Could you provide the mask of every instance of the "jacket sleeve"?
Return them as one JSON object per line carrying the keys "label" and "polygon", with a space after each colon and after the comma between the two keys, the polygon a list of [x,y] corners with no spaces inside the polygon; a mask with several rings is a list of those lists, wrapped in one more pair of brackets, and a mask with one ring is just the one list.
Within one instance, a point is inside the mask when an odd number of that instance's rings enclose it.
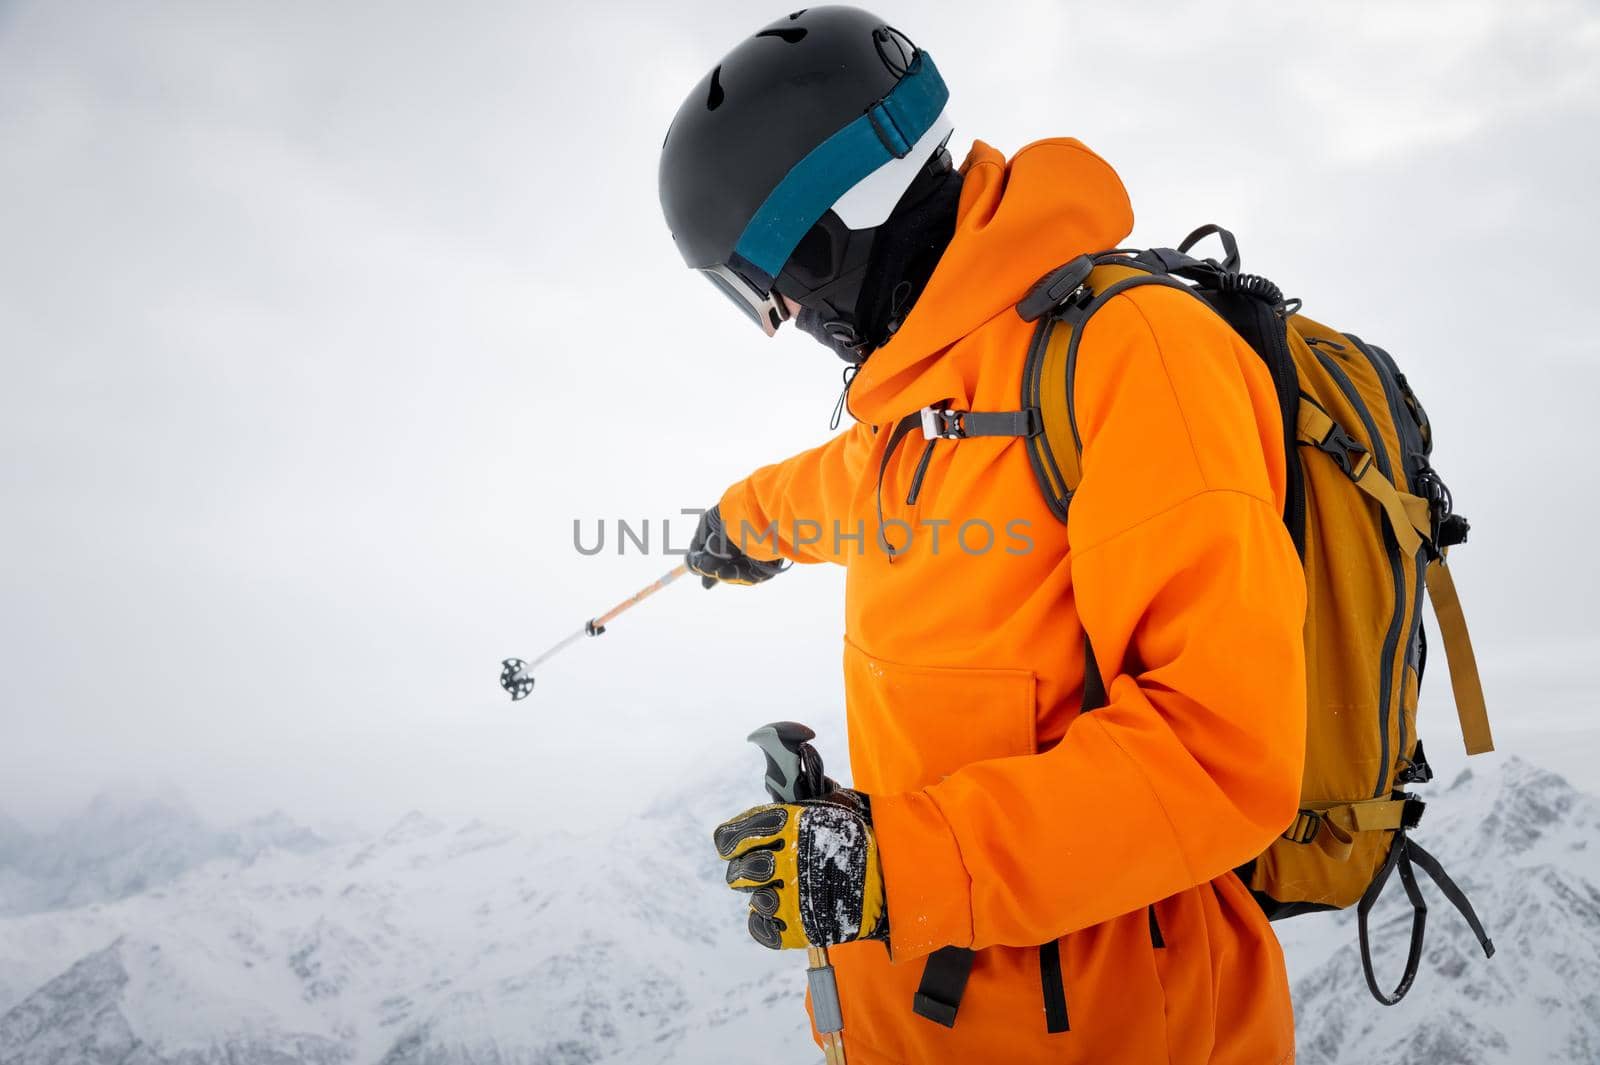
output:
{"label": "jacket sleeve", "polygon": [[728,489],[721,498],[720,509],[730,537],[748,556],[767,559],[780,556],[798,563],[843,561],[846,548],[861,541],[850,537],[856,532],[846,526],[855,487],[875,438],[870,426],[857,422],[827,442],[778,463],[761,468]]}
{"label": "jacket sleeve", "polygon": [[1078,612],[1102,667],[1110,705],[1076,717],[1059,743],[1044,753],[974,762],[924,790],[872,799],[884,867],[894,957],[899,961],[945,946],[1034,945],[1092,925],[1218,877],[1258,854],[1290,822],[1298,803],[1304,749],[1303,575],[1280,514],[1284,478],[1280,420],[1268,375],[1249,348],[1190,295],[1148,287],[1111,300],[1090,322],[1079,353],[1075,405],[1084,445],[1082,482],[1069,512],[1070,567]]}

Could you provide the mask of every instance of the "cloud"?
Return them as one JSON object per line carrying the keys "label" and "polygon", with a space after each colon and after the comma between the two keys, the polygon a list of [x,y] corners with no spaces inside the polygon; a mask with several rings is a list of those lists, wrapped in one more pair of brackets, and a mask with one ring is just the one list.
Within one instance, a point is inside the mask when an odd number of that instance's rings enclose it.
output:
{"label": "cloud", "polygon": [[[429,5],[311,7],[11,4],[0,15],[0,344],[0,490],[7,501],[0,634],[6,685],[0,807],[45,818],[115,777],[172,776],[225,815],[281,804],[310,817],[336,809],[376,820],[413,805],[553,819],[578,804],[612,816],[711,748],[734,752],[754,724],[837,711],[840,575],[808,569],[752,592],[676,589],[570,653],[514,712],[494,685],[500,656],[532,653],[657,575],[662,559],[575,555],[571,519],[659,517],[712,501],[732,478],[822,439],[839,384],[837,363],[799,335],[764,343],[678,262],[655,203],[655,153],[681,93],[762,17],[745,3],[701,3],[481,7],[446,18]],[[1581,256],[1600,230],[1591,192],[1600,33],[1590,4],[1375,4],[1316,10],[1268,3],[1093,5],[1004,5],[978,20],[968,4],[884,4],[882,13],[935,53],[952,87],[958,145],[979,135],[1010,151],[1041,135],[1078,134],[1113,161],[1133,188],[1142,242],[1171,242],[1203,220],[1232,224],[1252,264],[1396,351],[1442,427],[1440,463],[1477,524],[1459,570],[1485,656],[1555,631],[1597,632],[1577,588],[1596,584],[1595,562],[1575,551],[1552,573],[1553,530],[1594,524],[1581,473],[1598,355],[1578,312],[1591,301]]]}

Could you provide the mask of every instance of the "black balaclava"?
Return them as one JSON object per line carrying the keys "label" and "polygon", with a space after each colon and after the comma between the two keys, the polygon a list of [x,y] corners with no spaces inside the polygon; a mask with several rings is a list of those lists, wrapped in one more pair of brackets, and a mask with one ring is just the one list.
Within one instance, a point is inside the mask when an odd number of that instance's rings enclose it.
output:
{"label": "black balaclava", "polygon": [[954,235],[963,177],[956,170],[948,170],[918,199],[902,208],[881,227],[873,248],[855,312],[863,334],[875,349],[897,332],[923,290]]}
{"label": "black balaclava", "polygon": [[[854,366],[861,363],[899,329],[927,282],[954,233],[962,179],[951,166],[948,153],[941,150],[908,190],[889,218],[873,232],[865,265],[840,276],[836,282],[811,292],[790,293],[803,307],[795,319],[796,326]],[[843,288],[857,276],[860,281],[851,307],[838,306],[850,296]],[[820,226],[814,235],[822,245],[825,237],[834,237],[833,248],[840,245],[834,234],[824,234]],[[859,255],[857,244],[845,250],[844,256]],[[787,287],[780,276],[779,291]],[[804,241],[798,255],[807,251]]]}

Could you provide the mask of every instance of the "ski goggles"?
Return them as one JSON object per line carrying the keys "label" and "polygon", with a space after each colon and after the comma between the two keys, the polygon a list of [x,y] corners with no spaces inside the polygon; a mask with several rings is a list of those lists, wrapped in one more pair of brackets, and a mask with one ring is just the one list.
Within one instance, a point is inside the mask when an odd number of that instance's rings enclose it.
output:
{"label": "ski goggles", "polygon": [[781,272],[809,229],[830,210],[836,210],[850,228],[872,228],[882,223],[926,158],[949,137],[950,125],[943,112],[949,93],[930,56],[919,50],[890,92],[799,160],[770,192],[740,234],[728,262],[699,269],[770,337],[790,315],[771,280]]}
{"label": "ski goggles", "polygon": [[780,325],[791,316],[787,305],[773,286],[763,290],[731,267],[721,264],[700,268],[699,272],[705,276],[769,337],[775,335]]}

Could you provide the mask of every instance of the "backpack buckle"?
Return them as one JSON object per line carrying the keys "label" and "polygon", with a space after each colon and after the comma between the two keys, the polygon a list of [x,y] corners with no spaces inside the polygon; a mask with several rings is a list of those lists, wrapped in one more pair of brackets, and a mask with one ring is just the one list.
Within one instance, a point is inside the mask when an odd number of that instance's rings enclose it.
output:
{"label": "backpack buckle", "polygon": [[1430,782],[1434,776],[1431,766],[1427,761],[1422,742],[1419,739],[1412,758],[1405,760],[1404,765],[1397,777],[1398,782],[1406,784],[1418,784]]}
{"label": "backpack buckle", "polygon": [[1297,812],[1296,820],[1282,833],[1282,838],[1298,844],[1309,844],[1314,840],[1322,826],[1323,816],[1316,811],[1302,809]]}
{"label": "backpack buckle", "polygon": [[1082,255],[1044,275],[1016,305],[1017,314],[1025,321],[1032,322],[1078,298],[1095,264],[1093,257]]}
{"label": "backpack buckle", "polygon": [[1402,830],[1414,829],[1419,825],[1426,803],[1412,793],[1402,793],[1403,803],[1401,818],[1401,826]]}
{"label": "backpack buckle", "polygon": [[1354,438],[1341,426],[1335,422],[1329,432],[1316,446],[1335,461],[1346,475],[1353,481],[1359,480],[1373,460],[1369,449]]}
{"label": "backpack buckle", "polygon": [[966,435],[963,423],[963,412],[928,406],[920,410],[921,425],[923,437],[928,440],[947,439],[963,439]]}

